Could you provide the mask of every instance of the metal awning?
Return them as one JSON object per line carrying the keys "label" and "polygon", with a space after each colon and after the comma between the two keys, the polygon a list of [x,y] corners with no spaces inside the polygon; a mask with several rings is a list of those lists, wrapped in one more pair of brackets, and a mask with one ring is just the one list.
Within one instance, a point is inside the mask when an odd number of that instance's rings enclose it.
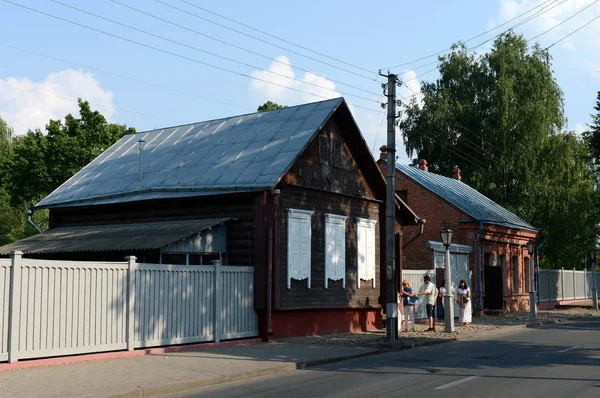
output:
{"label": "metal awning", "polygon": [[116,224],[56,228],[34,236],[0,247],[0,254],[8,254],[13,251],[19,250],[26,254],[39,253],[54,253],[100,251],[116,251],[137,250],[158,249],[200,233],[212,227],[223,223],[231,218],[211,218],[205,219],[184,220],[163,222]]}

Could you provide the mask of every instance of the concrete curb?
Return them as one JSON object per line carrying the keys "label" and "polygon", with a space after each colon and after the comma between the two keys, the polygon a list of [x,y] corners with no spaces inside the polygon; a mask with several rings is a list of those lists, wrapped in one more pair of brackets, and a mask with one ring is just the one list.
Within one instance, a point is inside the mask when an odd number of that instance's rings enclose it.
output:
{"label": "concrete curb", "polygon": [[300,369],[304,369],[369,356],[391,353],[411,349],[459,341],[465,341],[497,335],[512,334],[528,328],[563,322],[584,319],[588,317],[573,317],[562,320],[542,321],[531,324],[510,326],[503,329],[456,337],[443,338],[417,343],[408,344],[395,348],[378,348],[370,351],[355,354],[282,364],[268,368],[230,375],[222,375],[210,379],[194,381],[187,381],[150,387],[139,386],[135,389],[126,392],[102,396],[106,398],[140,398],[157,397],[170,394],[182,393],[187,391],[214,386],[227,383],[241,381],[259,377],[288,373]]}

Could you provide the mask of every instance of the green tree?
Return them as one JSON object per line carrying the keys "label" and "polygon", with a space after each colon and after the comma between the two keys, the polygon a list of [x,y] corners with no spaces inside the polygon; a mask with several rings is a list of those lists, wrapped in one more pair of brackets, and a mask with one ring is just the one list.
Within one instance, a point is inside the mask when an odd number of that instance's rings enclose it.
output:
{"label": "green tree", "polygon": [[[546,265],[571,267],[582,257],[587,245],[595,235],[593,224],[588,223],[596,214],[594,183],[585,143],[573,136],[562,132],[564,124],[563,95],[552,74],[550,55],[537,45],[530,47],[522,36],[508,32],[497,39],[488,53],[481,55],[471,54],[463,43],[455,44],[450,54],[440,58],[440,77],[434,82],[423,83],[422,89],[424,96],[422,103],[412,102],[406,109],[405,118],[400,124],[408,156],[415,154],[428,161],[431,170],[448,176],[455,165],[460,165],[466,183],[538,227],[549,237],[546,253]],[[563,232],[568,230],[574,233],[569,236]]]}
{"label": "green tree", "polygon": [[596,167],[600,166],[600,90],[597,94],[596,104],[594,108],[596,114],[590,115],[592,119],[592,123],[588,124],[589,130],[583,133],[583,137],[587,144],[589,148],[590,154],[593,157]]}
{"label": "green tree", "polygon": [[270,101],[268,101],[262,105],[260,105],[257,109],[258,112],[262,112],[280,109],[287,108],[287,106],[278,104]]}
{"label": "green tree", "polygon": [[65,117],[64,123],[59,120],[50,120],[46,127],[47,135],[38,130],[29,132],[23,137],[18,137],[13,144],[13,154],[7,163],[7,189],[11,196],[11,204],[15,207],[37,202],[47,195],[89,163],[125,134],[132,133],[136,131],[123,125],[108,123],[104,116],[97,111],[92,111],[88,102],[79,100],[79,119],[70,114]]}

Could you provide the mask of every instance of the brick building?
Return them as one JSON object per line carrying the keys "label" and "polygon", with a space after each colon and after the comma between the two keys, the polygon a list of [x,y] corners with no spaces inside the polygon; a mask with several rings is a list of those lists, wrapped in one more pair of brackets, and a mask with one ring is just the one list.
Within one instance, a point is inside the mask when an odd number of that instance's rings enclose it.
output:
{"label": "brick building", "polygon": [[[402,269],[434,270],[438,281],[443,280],[445,250],[440,238],[440,230],[446,226],[452,229],[451,262],[453,276],[452,285],[456,287],[460,279],[466,279],[472,291],[474,311],[497,310],[522,311],[529,309],[529,290],[530,283],[529,256],[526,246],[527,242],[538,237],[538,229],[502,207],[461,181],[460,169],[455,168],[451,178],[428,172],[426,160],[420,160],[418,168],[396,164],[395,190],[401,199],[426,221],[424,226],[405,226],[402,232]],[[385,147],[383,147],[378,165],[385,176],[387,167]]]}

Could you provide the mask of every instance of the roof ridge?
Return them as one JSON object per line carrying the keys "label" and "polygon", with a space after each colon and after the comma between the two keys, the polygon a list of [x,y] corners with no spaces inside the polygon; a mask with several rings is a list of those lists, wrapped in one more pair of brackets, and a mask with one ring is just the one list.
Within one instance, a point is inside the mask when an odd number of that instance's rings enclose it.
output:
{"label": "roof ridge", "polygon": [[202,120],[178,125],[168,126],[163,127],[155,129],[141,131],[130,134],[123,136],[133,136],[141,134],[147,134],[159,132],[166,129],[170,129],[183,127],[193,125],[204,123],[209,123],[227,120],[239,117],[244,117],[253,115],[264,114],[286,110],[290,110],[311,105],[323,103],[330,101],[343,100],[343,97],[336,97],[330,99],[319,101],[312,102],[290,106],[286,106],[285,108],[276,109],[265,111],[259,111],[242,114],[234,115],[225,117],[206,120]]}
{"label": "roof ridge", "polygon": [[490,223],[503,223],[513,225],[516,227],[537,230],[533,225],[464,182],[456,179],[406,165],[396,163],[396,169],[400,171],[420,185],[447,201],[452,205],[475,219],[479,221],[486,221]]}

